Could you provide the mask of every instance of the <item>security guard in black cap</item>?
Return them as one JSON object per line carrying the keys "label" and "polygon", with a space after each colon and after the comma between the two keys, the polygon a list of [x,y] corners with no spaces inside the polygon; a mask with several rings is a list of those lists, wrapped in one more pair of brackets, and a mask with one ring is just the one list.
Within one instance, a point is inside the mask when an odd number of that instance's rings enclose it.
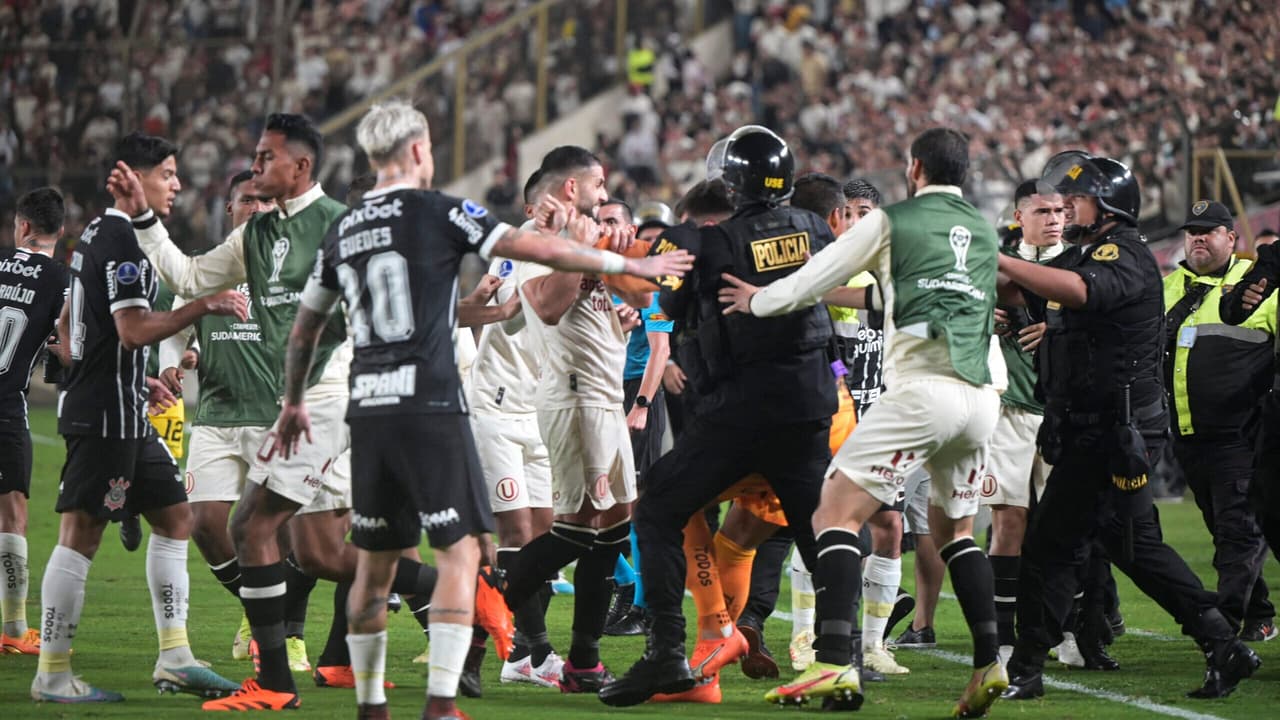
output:
{"label": "security guard in black cap", "polygon": [[1176,619],[1206,654],[1207,668],[1204,685],[1188,695],[1199,698],[1225,697],[1261,664],[1256,654],[1236,638],[1233,628],[1217,608],[1217,595],[1205,588],[1174,550],[1163,543],[1147,480],[1150,459],[1156,456],[1169,430],[1162,381],[1164,310],[1160,270],[1138,231],[1139,187],[1128,168],[1115,160],[1073,151],[1052,157],[1042,177],[1067,198],[1067,225],[1062,236],[1076,245],[1044,266],[1001,255],[1000,270],[1034,302],[1044,302],[1047,330],[1039,352],[1039,387],[1047,408],[1039,439],[1043,456],[1054,466],[1044,494],[1030,519],[1024,546],[1018,594],[1017,643],[1008,667],[1012,679],[1005,698],[1028,699],[1043,695],[1042,668],[1048,650],[1059,643],[1077,582],[1077,570],[1091,537],[1100,538],[1115,565]]}
{"label": "security guard in black cap", "polygon": [[1165,381],[1172,411],[1173,448],[1215,543],[1213,563],[1218,575],[1219,608],[1246,640],[1263,641],[1276,637],[1275,614],[1261,570],[1267,547],[1246,495],[1253,473],[1253,450],[1257,427],[1255,408],[1272,384],[1274,339],[1276,332],[1275,297],[1267,300],[1268,311],[1254,313],[1237,326],[1223,323],[1219,313],[1221,292],[1238,284],[1254,263],[1233,254],[1236,243],[1232,213],[1221,203],[1201,200],[1191,206],[1183,226],[1186,258],[1165,278],[1166,332]]}
{"label": "security guard in black cap", "polygon": [[685,622],[682,610],[685,564],[681,533],[689,518],[746,475],[757,471],[769,479],[795,532],[797,546],[813,561],[814,536],[809,522],[818,502],[823,474],[830,457],[828,446],[830,419],[837,406],[829,346],[832,324],[821,305],[772,319],[723,315],[717,297],[721,273],[730,273],[762,286],[789,274],[834,239],[824,219],[811,212],[781,205],[792,193],[795,162],[785,142],[766,127],[748,126],[736,130],[723,146],[722,175],[737,209],[732,217],[718,225],[699,228],[684,225],[669,229],[657,240],[656,253],[687,247],[697,258],[694,270],[687,278],[662,280],[660,302],[668,315],[678,320],[692,318],[696,324],[696,357],[681,356],[683,365],[700,397],[698,415],[678,439],[674,449],[653,466],[635,516],[647,602],[653,622],[645,655],[622,677],[600,690],[601,701],[617,707],[642,703],[656,693],[684,692],[696,683],[685,657]]}

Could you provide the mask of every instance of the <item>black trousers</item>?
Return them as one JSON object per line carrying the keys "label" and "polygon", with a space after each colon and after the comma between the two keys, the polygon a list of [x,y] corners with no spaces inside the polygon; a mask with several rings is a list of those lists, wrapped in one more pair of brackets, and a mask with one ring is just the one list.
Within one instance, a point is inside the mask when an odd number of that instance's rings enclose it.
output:
{"label": "black trousers", "polygon": [[[662,439],[667,423],[666,403],[663,389],[660,384],[654,396],[650,400],[646,427],[639,431],[632,431],[630,435],[637,478],[637,487],[643,491],[649,470],[661,454]],[[642,382],[642,378],[624,380],[624,411],[630,413]]]}
{"label": "black trousers", "polygon": [[1273,389],[1263,401],[1255,452],[1254,476],[1248,492],[1265,539],[1273,552],[1280,560],[1280,390]]}
{"label": "black trousers", "polygon": [[1261,575],[1267,545],[1249,502],[1248,489],[1253,473],[1253,446],[1248,437],[1240,434],[1202,438],[1195,435],[1174,440],[1174,453],[1181,465],[1207,528],[1213,536],[1215,549],[1213,564],[1218,576],[1219,609],[1236,628],[1243,622],[1272,620],[1276,610],[1269,600],[1267,587]]}
{"label": "black trousers", "polygon": [[[1217,610],[1217,594],[1206,589],[1178,554],[1164,542],[1150,493],[1127,499],[1127,519],[1117,515],[1106,454],[1097,449],[1068,444],[1047,481],[1046,491],[1032,512],[1022,550],[1017,609],[1017,659],[1024,663],[1042,664],[1048,650],[1062,641],[1064,627],[1094,537],[1106,550],[1113,564],[1180,623],[1184,633],[1200,641],[1225,639],[1235,635]],[[1132,522],[1131,546],[1126,540],[1126,526]]]}
{"label": "black trousers", "polygon": [[765,475],[779,499],[803,557],[810,567],[816,567],[815,546],[811,517],[818,504],[823,475],[830,458],[828,443],[830,420],[826,419],[789,424],[746,428],[722,424],[717,418],[701,416],[685,429],[672,450],[652,466],[645,494],[641,497],[634,516],[647,603],[654,620],[654,640],[664,646],[685,646],[685,622],[682,605],[686,565],[683,549],[683,530],[691,515],[700,511],[728,488],[753,471]]}
{"label": "black trousers", "polygon": [[794,539],[790,527],[783,527],[757,548],[752,568],[749,597],[743,611],[743,616],[763,623],[773,612],[776,606],[779,594],[783,567],[794,543]]}

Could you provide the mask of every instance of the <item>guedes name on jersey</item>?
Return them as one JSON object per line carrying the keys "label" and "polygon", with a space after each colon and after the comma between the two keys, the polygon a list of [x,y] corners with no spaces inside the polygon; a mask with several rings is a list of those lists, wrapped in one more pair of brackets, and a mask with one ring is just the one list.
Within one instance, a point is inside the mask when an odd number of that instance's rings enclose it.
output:
{"label": "guedes name on jersey", "polygon": [[392,242],[391,227],[383,226],[359,232],[350,237],[344,237],[339,240],[339,253],[341,258],[345,260],[351,256],[359,253],[390,246]]}

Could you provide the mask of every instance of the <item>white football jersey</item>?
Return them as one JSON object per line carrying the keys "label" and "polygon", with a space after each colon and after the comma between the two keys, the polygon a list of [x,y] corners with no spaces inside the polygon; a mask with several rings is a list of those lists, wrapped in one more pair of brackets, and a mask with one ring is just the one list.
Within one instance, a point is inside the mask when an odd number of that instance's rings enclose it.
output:
{"label": "white football jersey", "polygon": [[[527,328],[513,329],[512,323],[523,325],[523,316],[519,315],[511,321],[486,325],[481,332],[476,358],[471,368],[470,395],[473,411],[481,413],[527,414],[535,411],[534,398],[539,376],[539,367],[533,341]],[[504,303],[516,292],[516,270],[521,263],[507,259],[494,257],[487,273],[500,278],[502,282],[493,300],[499,304]]]}
{"label": "white football jersey", "polygon": [[586,275],[582,277],[578,297],[556,325],[545,325],[524,297],[524,286],[528,281],[553,273],[551,268],[533,263],[522,263],[516,268],[517,284],[521,293],[527,330],[535,340],[541,374],[537,387],[536,406],[540,411],[578,407],[621,407],[623,400],[623,375],[627,339],[623,332],[609,292],[597,277]]}

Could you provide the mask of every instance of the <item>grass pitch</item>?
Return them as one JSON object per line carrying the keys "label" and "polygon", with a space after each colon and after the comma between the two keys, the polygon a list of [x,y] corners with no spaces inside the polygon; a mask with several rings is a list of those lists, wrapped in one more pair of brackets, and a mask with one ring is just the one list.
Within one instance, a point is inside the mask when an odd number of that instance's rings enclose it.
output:
{"label": "grass pitch", "polygon": [[[1128,632],[1111,649],[1124,668],[1115,674],[1070,670],[1050,664],[1049,677],[1059,682],[1042,701],[996,704],[992,718],[1105,718],[1178,717],[1194,720],[1280,718],[1280,642],[1254,645],[1265,663],[1256,676],[1225,701],[1191,701],[1182,693],[1198,686],[1203,668],[1200,654],[1172,620],[1122,576],[1117,575]],[[157,648],[144,571],[144,551],[125,553],[112,525],[90,572],[85,608],[75,643],[74,669],[92,684],[125,693],[126,703],[91,706],[40,705],[29,700],[29,686],[37,665],[35,657],[0,655],[0,718],[107,717],[202,718],[198,699],[187,695],[158,695],[149,682]],[[485,698],[461,700],[460,706],[474,719],[565,720],[569,718],[622,717],[775,718],[800,711],[778,709],[762,702],[768,683],[747,680],[734,665],[722,672],[723,704],[714,706],[660,704],[613,711],[591,696],[569,696],[528,686],[501,685],[497,679],[499,664],[491,651],[485,665]],[[911,669],[911,675],[868,686],[860,716],[892,719],[945,718],[968,678],[969,639],[957,603],[943,599],[936,622],[938,651],[898,651],[898,660]],[[51,410],[34,408],[31,423],[36,442],[30,518],[31,588],[27,617],[34,627],[40,615],[39,584],[57,533],[57,516],[52,510],[64,452]],[[237,681],[252,674],[249,663],[230,660],[230,644],[241,614],[239,606],[218,586],[192,544],[189,563],[192,586],[189,632],[197,657],[211,661],[218,672]],[[388,678],[399,686],[387,694],[395,717],[419,718],[425,693],[424,666],[409,663],[425,646],[424,635],[404,611],[389,618]],[[1212,545],[1191,500],[1159,507],[1167,539],[1211,586],[1217,581],[1211,567]],[[353,718],[354,691],[316,688],[308,676],[296,676],[303,697],[299,717]],[[312,596],[307,637],[313,663],[321,650],[331,615],[331,584],[320,582]],[[602,649],[605,662],[616,674],[625,671],[643,650],[640,638],[605,638]],[[567,650],[572,598],[556,597],[547,621],[556,647]],[[785,660],[790,623],[771,618],[766,637],[776,655]],[[1280,566],[1269,558],[1266,570],[1273,596],[1280,595]],[[904,557],[904,578],[911,578],[911,555]],[[789,610],[789,595],[784,587],[780,610]]]}

